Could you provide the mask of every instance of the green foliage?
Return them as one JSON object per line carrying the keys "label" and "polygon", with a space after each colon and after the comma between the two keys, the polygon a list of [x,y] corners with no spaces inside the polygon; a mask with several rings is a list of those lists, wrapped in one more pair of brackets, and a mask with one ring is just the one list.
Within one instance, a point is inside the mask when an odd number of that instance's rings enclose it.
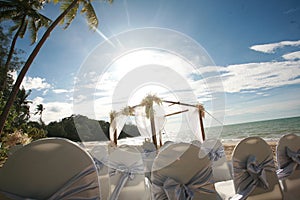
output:
{"label": "green foliage", "polygon": [[15,132],[8,134],[4,134],[6,135],[2,136],[0,146],[0,167],[4,164],[7,159],[9,151],[14,147],[17,145],[25,145],[31,142],[32,140],[33,139],[21,130],[16,130]]}
{"label": "green foliage", "polygon": [[5,148],[2,144],[2,142],[0,142],[0,167],[4,164],[7,159],[8,153],[8,148]]}
{"label": "green foliage", "polygon": [[19,29],[18,34],[19,37],[23,38],[28,28],[30,30],[31,38],[31,45],[37,41],[37,33],[41,27],[48,27],[52,20],[48,18],[40,13],[38,12],[43,8],[45,1],[43,0],[33,0],[29,1],[19,0],[0,0],[0,7],[1,5],[0,14],[0,20],[11,20],[15,23],[10,29],[11,33]]}
{"label": "green foliage", "polygon": [[[49,123],[46,127],[48,133],[47,136],[50,137],[61,137],[70,139],[74,141],[105,141],[109,140],[109,131],[110,123],[102,120],[99,121],[90,119],[85,116],[79,115],[72,115],[69,117],[65,118],[58,122],[53,122]],[[135,136],[139,136],[140,134],[136,126],[129,124],[131,125],[126,125],[121,133],[119,138],[131,137]],[[80,133],[80,138],[78,134],[78,133]]]}
{"label": "green foliage", "polygon": [[[25,133],[30,133],[33,139],[41,138],[46,136],[46,131],[41,127],[28,125],[28,121],[30,117],[30,106],[31,102],[28,100],[29,94],[30,96],[31,90],[27,91],[22,87],[18,92],[15,100],[13,106],[12,106],[7,119],[5,122],[4,135],[10,134],[18,130],[22,130]],[[7,83],[5,88],[1,88],[0,93],[0,110],[2,111],[10,93],[12,88],[13,80],[11,73],[5,74],[0,72],[0,86],[2,86],[6,78],[6,83]],[[4,67],[9,48],[8,45],[10,43],[11,37],[9,33],[3,31],[1,24],[0,25],[0,54],[4,56],[0,58],[0,68],[1,72],[4,71]],[[9,66],[9,72],[16,71],[23,63],[20,57],[20,53],[22,56],[22,51],[17,50],[14,55],[12,61]]]}
{"label": "green foliage", "polygon": [[[88,25],[90,29],[95,29],[98,25],[98,18],[94,9],[91,3],[91,0],[77,0],[77,2],[75,6],[66,14],[64,18],[61,22],[61,24],[64,24],[64,27],[65,29],[69,27],[69,26],[75,18],[78,12],[79,12],[84,15],[87,21]],[[61,11],[63,11],[67,9],[74,1],[75,0],[53,0],[55,4],[56,3],[60,3],[60,7]],[[112,0],[108,0],[109,3],[111,3],[114,1]]]}
{"label": "green foliage", "polygon": [[[62,137],[67,138],[74,141],[82,141],[80,140],[88,141],[103,140],[107,140],[108,136],[109,124],[110,123],[101,121],[99,122],[95,120],[88,119],[87,117],[80,115],[71,115],[71,116],[63,119],[59,122],[53,122],[49,123],[46,127],[48,133],[47,136],[50,137]],[[83,133],[85,134],[80,134],[81,138],[79,137],[78,132]],[[106,133],[102,132],[104,129]],[[102,127],[101,129],[99,128]]]}
{"label": "green foliage", "polygon": [[25,129],[27,134],[34,140],[39,140],[37,139],[45,138],[47,135],[47,131],[45,129],[44,124],[41,124],[37,122],[29,122],[25,125],[27,126],[23,129]]}
{"label": "green foliage", "polygon": [[[0,24],[0,90],[2,93],[2,95],[8,96],[13,82],[13,80],[11,72],[16,71],[20,68],[23,63],[22,56],[24,53],[23,51],[19,49],[15,49],[14,53],[10,62],[8,66],[8,74],[6,71],[5,65],[10,47],[11,35],[9,32],[5,32],[4,29],[3,25]],[[4,84],[5,82],[6,80],[7,84],[6,85]],[[7,86],[4,89],[4,85]]]}

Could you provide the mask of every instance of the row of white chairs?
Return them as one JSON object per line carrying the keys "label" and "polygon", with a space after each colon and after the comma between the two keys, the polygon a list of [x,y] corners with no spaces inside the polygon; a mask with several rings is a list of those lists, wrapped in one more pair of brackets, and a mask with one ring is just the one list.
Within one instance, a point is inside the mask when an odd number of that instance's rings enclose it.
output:
{"label": "row of white chairs", "polygon": [[123,145],[118,147],[100,146],[95,146],[89,153],[77,144],[66,139],[54,138],[41,139],[25,146],[11,155],[5,164],[0,170],[0,199],[126,199],[138,200],[159,199],[246,199],[298,199],[300,195],[299,189],[300,185],[300,137],[293,134],[283,136],[279,141],[277,148],[277,158],[278,168],[275,167],[272,150],[269,145],[260,137],[249,137],[241,140],[235,148],[230,162],[226,160],[223,146],[219,140],[207,140],[202,144],[198,142],[186,143],[165,143],[158,151],[147,143],[141,147]]}

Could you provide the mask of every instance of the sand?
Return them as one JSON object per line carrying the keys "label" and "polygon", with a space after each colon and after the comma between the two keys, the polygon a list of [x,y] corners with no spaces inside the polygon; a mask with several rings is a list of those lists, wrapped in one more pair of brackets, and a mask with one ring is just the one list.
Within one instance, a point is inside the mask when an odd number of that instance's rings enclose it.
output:
{"label": "sand", "polygon": [[[227,142],[223,142],[223,145],[225,152],[227,160],[231,160],[231,158],[233,151],[235,147],[238,143],[239,142],[229,141],[225,141]],[[267,141],[267,142],[270,146],[273,152],[273,155],[275,163],[277,163],[276,160],[276,150],[277,142],[276,140],[272,141],[274,140],[270,141]]]}

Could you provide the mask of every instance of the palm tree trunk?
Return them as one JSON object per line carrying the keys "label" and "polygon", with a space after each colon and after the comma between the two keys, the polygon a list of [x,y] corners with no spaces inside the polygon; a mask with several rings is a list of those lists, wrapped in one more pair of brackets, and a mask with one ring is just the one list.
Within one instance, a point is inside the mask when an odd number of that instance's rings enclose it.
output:
{"label": "palm tree trunk", "polygon": [[78,2],[80,0],[74,0],[69,6],[69,7],[60,14],[57,18],[49,27],[43,35],[41,39],[36,46],[32,52],[21,70],[13,87],[9,97],[7,101],[0,117],[0,136],[1,134],[3,129],[10,109],[16,97],[17,93],[24,78],[27,72],[33,61],[39,52],[41,48],[49,36],[50,34],[54,29],[66,15]]}
{"label": "palm tree trunk", "polygon": [[12,41],[10,48],[9,54],[8,54],[6,62],[4,68],[4,72],[6,77],[3,81],[3,82],[0,87],[0,91],[4,91],[6,87],[7,81],[7,74],[9,70],[9,65],[13,55],[15,48],[16,42],[19,36],[20,32],[22,29],[24,25],[26,17],[22,17],[24,18],[22,19],[21,24],[19,28],[15,34]]}

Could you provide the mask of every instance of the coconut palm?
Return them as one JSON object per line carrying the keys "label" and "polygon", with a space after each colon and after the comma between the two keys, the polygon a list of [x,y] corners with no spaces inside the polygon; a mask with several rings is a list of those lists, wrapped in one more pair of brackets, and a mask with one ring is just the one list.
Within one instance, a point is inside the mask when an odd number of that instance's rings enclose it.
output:
{"label": "coconut palm", "polygon": [[43,125],[44,123],[42,119],[42,116],[43,112],[45,109],[43,105],[44,104],[38,104],[35,110],[37,111],[33,114],[35,115],[39,114],[40,115],[40,119],[39,119],[41,124]]}
{"label": "coconut palm", "polygon": [[[7,76],[9,69],[9,65],[13,55],[18,37],[23,38],[28,28],[31,34],[31,44],[37,41],[37,34],[40,28],[50,26],[51,20],[39,12],[42,9],[45,2],[44,0],[32,0],[28,1],[22,0],[0,0],[0,21],[7,20],[11,20],[15,23],[10,29],[10,33],[15,32],[11,43],[9,52],[7,56],[6,62],[4,66],[4,72]],[[3,90],[6,86],[6,78],[3,83],[1,83]]]}
{"label": "coconut palm", "polygon": [[[54,20],[45,32],[42,37],[37,44],[25,63],[21,70],[13,87],[10,95],[8,99],[0,117],[0,135],[2,131],[7,117],[7,116],[12,105],[14,101],[20,86],[25,76],[33,61],[37,55],[43,45],[46,41],[50,34],[59,23],[65,23],[65,29],[69,26],[76,16],[77,12],[80,10],[82,14],[84,14],[87,20],[89,27],[93,29],[98,26],[98,19],[92,5],[90,0],[52,0],[56,3],[60,2],[61,4],[62,13]],[[114,0],[106,0],[111,3]]]}
{"label": "coconut palm", "polygon": [[15,121],[14,124],[15,126],[19,126],[29,120],[30,116],[30,108],[29,104],[33,102],[27,100],[28,96],[31,94],[31,90],[27,91],[23,88],[19,90],[15,101],[14,103],[15,109],[15,113],[16,111],[17,116],[14,121]]}

